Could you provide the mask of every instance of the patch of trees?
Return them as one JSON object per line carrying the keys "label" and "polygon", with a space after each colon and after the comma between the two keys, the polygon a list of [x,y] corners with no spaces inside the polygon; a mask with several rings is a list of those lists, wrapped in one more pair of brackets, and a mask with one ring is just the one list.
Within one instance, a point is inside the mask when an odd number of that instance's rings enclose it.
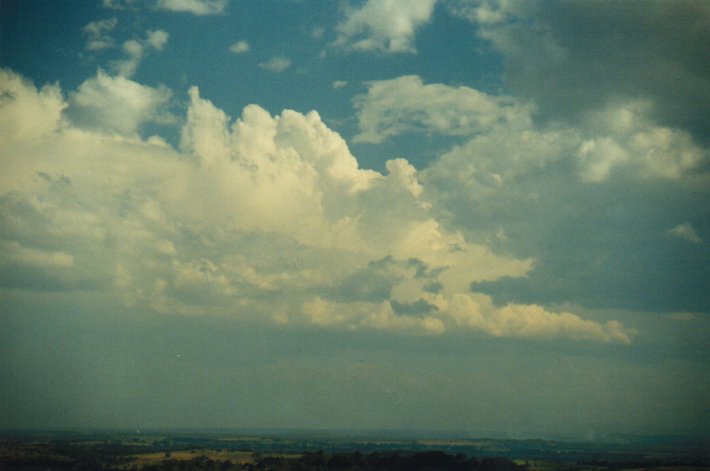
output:
{"label": "patch of trees", "polygon": [[141,471],[232,471],[248,469],[241,465],[232,463],[230,460],[214,460],[202,455],[189,460],[166,459],[159,463],[146,465],[140,468]]}
{"label": "patch of trees", "polygon": [[486,457],[481,460],[461,454],[452,455],[439,451],[426,451],[414,453],[386,452],[374,452],[364,456],[361,452],[327,454],[319,450],[318,452],[304,452],[300,457],[266,456],[258,456],[255,463],[241,464],[211,459],[203,455],[187,460],[166,459],[159,463],[147,465],[141,468],[142,471],[227,471],[243,470],[250,471],[401,471],[525,471],[526,467],[502,457]]}
{"label": "patch of trees", "polygon": [[469,458],[461,453],[453,455],[440,451],[426,451],[414,453],[384,452],[374,452],[364,456],[360,452],[350,453],[337,453],[328,455],[321,451],[313,453],[305,453],[299,458],[264,457],[257,461],[254,469],[260,471],[326,471],[337,470],[348,471],[352,470],[367,471],[523,471],[525,467],[505,458],[499,457],[487,457],[479,461],[476,457]]}

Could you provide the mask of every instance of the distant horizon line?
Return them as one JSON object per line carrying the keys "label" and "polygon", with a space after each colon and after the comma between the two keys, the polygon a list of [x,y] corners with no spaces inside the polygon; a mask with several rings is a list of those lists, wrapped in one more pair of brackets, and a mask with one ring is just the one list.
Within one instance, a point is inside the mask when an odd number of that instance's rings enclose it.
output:
{"label": "distant horizon line", "polygon": [[349,438],[361,440],[383,439],[395,441],[402,440],[410,441],[425,440],[499,440],[528,441],[539,440],[546,441],[575,442],[631,441],[631,442],[655,440],[664,441],[691,440],[710,441],[710,435],[699,433],[646,433],[624,432],[522,432],[479,430],[450,430],[415,428],[322,428],[300,427],[212,427],[190,426],[186,427],[142,426],[129,427],[122,426],[28,427],[0,427],[0,435],[16,433],[26,434],[39,433],[118,433],[135,435],[165,433],[188,434],[192,433],[213,434],[236,434],[241,436],[256,435],[287,438],[298,436],[328,438]]}

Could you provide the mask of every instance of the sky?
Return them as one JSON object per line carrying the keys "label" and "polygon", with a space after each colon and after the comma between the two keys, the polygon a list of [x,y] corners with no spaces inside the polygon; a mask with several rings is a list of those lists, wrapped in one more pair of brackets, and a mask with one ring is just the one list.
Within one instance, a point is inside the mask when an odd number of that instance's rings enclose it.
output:
{"label": "sky", "polygon": [[0,428],[177,427],[438,431],[520,437],[572,434],[590,439],[608,433],[710,435],[710,3],[705,1],[405,0],[105,0],[101,1],[1,0],[0,15]]}

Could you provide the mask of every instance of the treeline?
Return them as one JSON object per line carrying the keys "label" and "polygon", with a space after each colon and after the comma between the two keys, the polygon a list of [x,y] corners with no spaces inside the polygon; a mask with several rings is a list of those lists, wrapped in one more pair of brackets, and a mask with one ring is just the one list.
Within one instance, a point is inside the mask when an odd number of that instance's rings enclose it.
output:
{"label": "treeline", "polygon": [[519,466],[513,461],[500,457],[478,459],[474,457],[470,458],[463,454],[452,455],[439,451],[424,451],[411,454],[395,452],[374,452],[364,456],[358,452],[347,454],[336,454],[328,455],[321,452],[311,453],[305,453],[298,459],[287,459],[277,462],[278,458],[268,458],[257,461],[255,469],[260,471],[265,470],[319,471],[340,470],[383,471],[439,471],[521,471],[524,467]]}
{"label": "treeline", "polygon": [[315,453],[307,452],[298,457],[256,456],[255,463],[237,464],[227,461],[213,460],[203,456],[188,460],[167,459],[161,462],[143,467],[142,471],[176,471],[201,470],[218,471],[237,470],[260,471],[329,471],[333,470],[344,471],[356,470],[361,471],[523,471],[527,468],[503,457],[487,457],[480,460],[474,457],[470,458],[462,454],[451,455],[440,451],[427,451],[410,454],[395,452],[375,452],[365,455],[358,452],[328,454],[321,451]]}

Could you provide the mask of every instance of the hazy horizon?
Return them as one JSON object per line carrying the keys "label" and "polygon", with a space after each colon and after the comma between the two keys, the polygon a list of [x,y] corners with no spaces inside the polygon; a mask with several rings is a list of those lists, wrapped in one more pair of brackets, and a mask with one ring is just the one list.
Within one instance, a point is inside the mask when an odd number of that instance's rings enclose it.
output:
{"label": "hazy horizon", "polygon": [[77,2],[0,0],[0,429],[148,428],[491,431],[512,436],[710,435],[710,163],[710,3],[702,1],[343,0],[336,2],[209,0],[112,0]]}
{"label": "hazy horizon", "polygon": [[57,428],[0,428],[0,433],[7,437],[23,437],[47,434],[53,435],[92,436],[117,435],[122,436],[153,436],[170,435],[178,437],[231,437],[236,440],[254,438],[287,440],[300,439],[312,439],[339,442],[351,441],[356,442],[381,441],[387,443],[431,441],[429,447],[436,448],[436,443],[479,441],[547,442],[582,443],[642,445],[660,444],[693,448],[706,445],[710,435],[702,434],[653,434],[612,432],[600,433],[588,431],[581,431],[562,433],[549,432],[535,433],[522,433],[518,431],[510,431],[403,429],[342,429],[292,428],[168,427],[61,427]]}

